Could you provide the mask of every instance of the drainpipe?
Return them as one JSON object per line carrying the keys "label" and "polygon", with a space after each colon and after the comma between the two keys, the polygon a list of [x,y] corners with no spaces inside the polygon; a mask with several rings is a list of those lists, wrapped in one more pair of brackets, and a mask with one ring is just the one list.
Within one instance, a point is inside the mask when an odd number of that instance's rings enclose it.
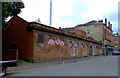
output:
{"label": "drainpipe", "polygon": [[104,54],[106,57],[105,45],[105,33],[104,24],[103,27],[103,48]]}
{"label": "drainpipe", "polygon": [[33,28],[32,37],[32,63],[34,63],[34,60],[33,62],[34,59],[34,55],[33,57],[34,53],[33,54],[34,50],[34,30]]}

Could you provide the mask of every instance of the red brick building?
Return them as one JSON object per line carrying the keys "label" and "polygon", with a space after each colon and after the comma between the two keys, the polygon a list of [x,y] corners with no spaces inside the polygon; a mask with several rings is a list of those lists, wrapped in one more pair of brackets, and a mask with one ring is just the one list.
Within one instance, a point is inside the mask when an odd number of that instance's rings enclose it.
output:
{"label": "red brick building", "polygon": [[106,51],[108,53],[112,52],[114,44],[113,46],[114,41],[113,43],[113,36],[112,25],[109,21],[108,23],[106,17],[105,19],[105,23],[103,23],[103,20],[98,20],[100,21],[93,20],[83,24],[80,24],[74,27],[70,28],[62,28],[62,30],[67,31],[76,31],[81,30],[85,32],[86,32],[86,37],[88,37],[101,42],[103,44],[102,48],[103,47],[104,54],[106,54]]}
{"label": "red brick building", "polygon": [[86,32],[81,30],[70,30],[69,32],[76,34],[83,37],[86,37]]}
{"label": "red brick building", "polygon": [[[28,32],[27,30],[27,26],[29,26],[29,23],[23,19],[17,16],[17,17],[15,16],[9,21],[10,25],[8,29],[3,31],[2,34],[2,39],[3,37],[2,42],[2,46],[3,50],[15,50],[17,49],[19,53],[18,58],[23,59],[24,59],[28,58],[32,56],[32,47],[33,49],[32,45],[33,47],[32,42],[32,35],[33,37],[32,32]],[[15,55],[11,56],[12,57]]]}
{"label": "red brick building", "polygon": [[[10,27],[5,31],[3,31],[3,50],[16,49],[18,50],[18,55],[19,59],[24,59],[22,60],[30,59],[30,58],[35,61],[56,60],[59,59],[73,58],[76,57],[90,56],[94,55],[98,55],[102,54],[102,45],[100,42],[86,38],[81,37],[71,33],[62,31],[63,30],[58,29],[48,26],[34,22],[28,22],[18,16],[14,16],[9,22],[10,23]],[[8,54],[9,56],[9,53]]]}

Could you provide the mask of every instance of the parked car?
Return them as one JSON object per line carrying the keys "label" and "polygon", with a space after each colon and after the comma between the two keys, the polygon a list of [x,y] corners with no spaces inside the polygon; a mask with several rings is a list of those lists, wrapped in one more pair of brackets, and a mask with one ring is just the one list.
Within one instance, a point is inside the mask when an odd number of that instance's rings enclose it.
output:
{"label": "parked car", "polygon": [[118,52],[118,49],[113,49],[112,54],[113,56],[114,54],[114,52]]}
{"label": "parked car", "polygon": [[120,51],[117,51],[112,54],[114,55],[120,55]]}
{"label": "parked car", "polygon": [[0,61],[0,64],[2,64],[2,69],[0,71],[0,77],[4,76],[6,73],[7,66],[8,67],[16,67],[19,61],[20,62],[19,60],[18,60],[14,60],[10,61]]}

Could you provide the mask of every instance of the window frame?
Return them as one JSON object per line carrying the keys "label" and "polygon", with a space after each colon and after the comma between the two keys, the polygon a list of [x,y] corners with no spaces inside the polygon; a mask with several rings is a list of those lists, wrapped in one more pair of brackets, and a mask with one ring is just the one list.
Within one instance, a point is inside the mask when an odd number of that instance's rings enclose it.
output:
{"label": "window frame", "polygon": [[37,35],[38,38],[37,43],[44,43],[44,36],[42,35]]}

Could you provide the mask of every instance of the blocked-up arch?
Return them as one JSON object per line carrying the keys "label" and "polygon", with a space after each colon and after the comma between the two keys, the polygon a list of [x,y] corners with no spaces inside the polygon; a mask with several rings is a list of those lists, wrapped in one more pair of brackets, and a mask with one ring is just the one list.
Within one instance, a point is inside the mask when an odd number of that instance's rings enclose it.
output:
{"label": "blocked-up arch", "polygon": [[71,47],[73,46],[73,43],[70,41],[68,46]]}
{"label": "blocked-up arch", "polygon": [[55,40],[52,38],[51,38],[48,43],[49,44],[55,44]]}

